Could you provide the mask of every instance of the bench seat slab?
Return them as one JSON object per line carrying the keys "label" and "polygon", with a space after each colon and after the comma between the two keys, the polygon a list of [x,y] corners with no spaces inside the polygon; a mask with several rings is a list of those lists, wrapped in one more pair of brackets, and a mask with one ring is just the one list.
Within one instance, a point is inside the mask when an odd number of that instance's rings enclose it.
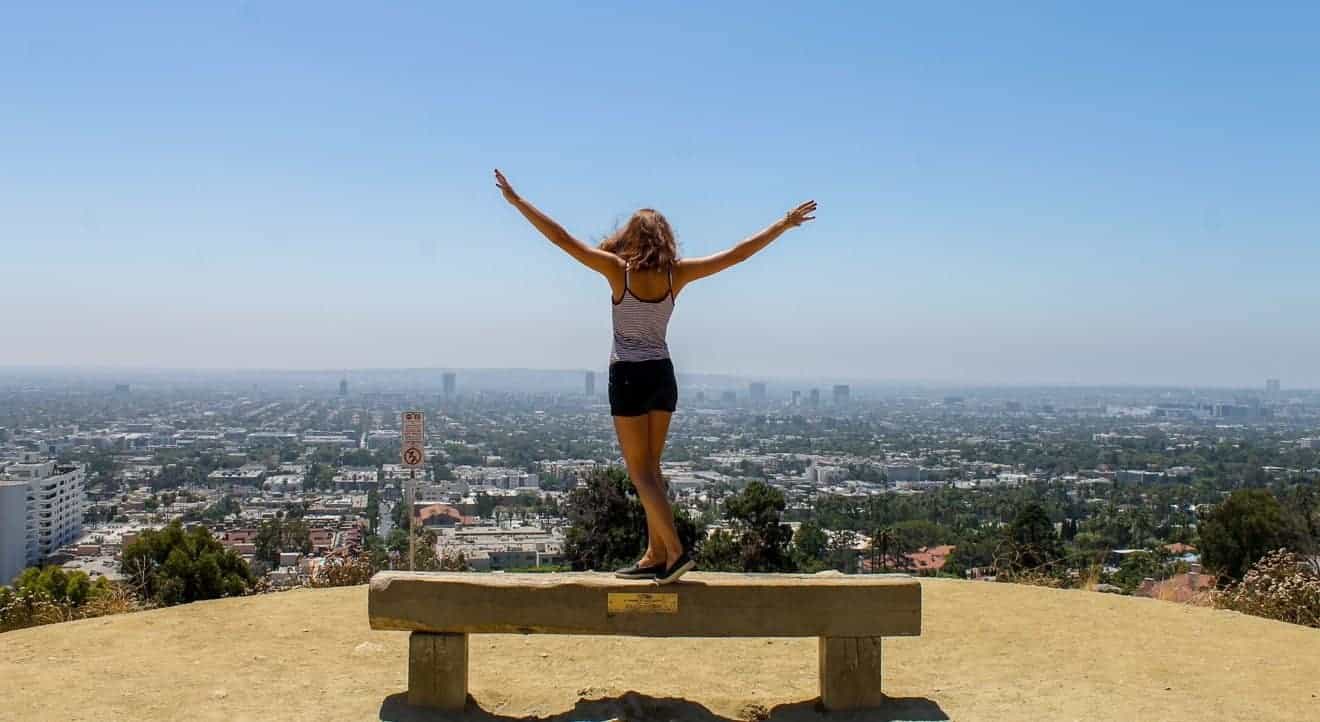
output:
{"label": "bench seat slab", "polygon": [[371,580],[368,603],[372,629],[448,633],[538,633],[718,637],[842,637],[918,636],[921,628],[921,592],[919,580],[907,577],[759,574],[691,573],[678,583],[659,587],[651,582],[618,580],[600,573],[538,574],[420,573],[391,571],[379,573]]}

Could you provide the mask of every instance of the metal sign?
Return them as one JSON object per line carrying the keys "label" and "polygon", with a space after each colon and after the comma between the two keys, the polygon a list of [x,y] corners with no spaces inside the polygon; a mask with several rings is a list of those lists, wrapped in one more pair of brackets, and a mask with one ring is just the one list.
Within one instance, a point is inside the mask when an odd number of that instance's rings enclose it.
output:
{"label": "metal sign", "polygon": [[425,458],[425,422],[424,411],[404,411],[402,415],[402,446],[401,451],[402,461],[404,465],[414,469],[423,465]]}
{"label": "metal sign", "polygon": [[654,614],[676,614],[678,610],[678,594],[648,593],[607,593],[607,616],[631,613]]}

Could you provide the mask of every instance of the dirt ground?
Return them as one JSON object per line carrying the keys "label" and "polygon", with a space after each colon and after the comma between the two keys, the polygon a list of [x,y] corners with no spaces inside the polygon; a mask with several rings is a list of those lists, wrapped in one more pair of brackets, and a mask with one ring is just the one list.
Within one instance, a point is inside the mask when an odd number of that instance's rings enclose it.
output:
{"label": "dirt ground", "polygon": [[[1039,720],[1285,720],[1320,721],[1320,631],[1220,611],[1111,595],[976,582],[932,581],[924,583],[924,635],[885,641],[884,690],[893,703],[879,712],[826,716],[817,711],[816,640],[734,640],[492,635],[472,637],[468,719],[647,720],[827,719],[1004,721]],[[366,586],[264,595],[49,626],[0,635],[0,720],[150,721],[155,720],[447,720],[405,705],[407,633],[370,631],[367,626]]]}

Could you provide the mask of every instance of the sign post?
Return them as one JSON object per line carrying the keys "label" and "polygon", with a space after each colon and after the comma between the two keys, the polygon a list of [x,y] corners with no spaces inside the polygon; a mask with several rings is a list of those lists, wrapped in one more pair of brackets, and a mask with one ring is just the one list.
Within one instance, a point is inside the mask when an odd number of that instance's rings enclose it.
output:
{"label": "sign post", "polygon": [[402,416],[402,425],[401,455],[403,464],[411,469],[406,496],[408,516],[409,560],[408,570],[412,571],[415,567],[415,542],[414,531],[416,470],[425,461],[425,417],[423,411],[403,411]]}

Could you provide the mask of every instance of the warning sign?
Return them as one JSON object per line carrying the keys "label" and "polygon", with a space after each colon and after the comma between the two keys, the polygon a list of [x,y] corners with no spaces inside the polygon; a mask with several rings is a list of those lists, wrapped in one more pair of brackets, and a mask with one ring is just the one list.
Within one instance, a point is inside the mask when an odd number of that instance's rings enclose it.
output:
{"label": "warning sign", "polygon": [[424,411],[404,411],[402,415],[402,446],[401,451],[402,461],[405,466],[416,468],[423,465],[425,458],[425,422]]}

